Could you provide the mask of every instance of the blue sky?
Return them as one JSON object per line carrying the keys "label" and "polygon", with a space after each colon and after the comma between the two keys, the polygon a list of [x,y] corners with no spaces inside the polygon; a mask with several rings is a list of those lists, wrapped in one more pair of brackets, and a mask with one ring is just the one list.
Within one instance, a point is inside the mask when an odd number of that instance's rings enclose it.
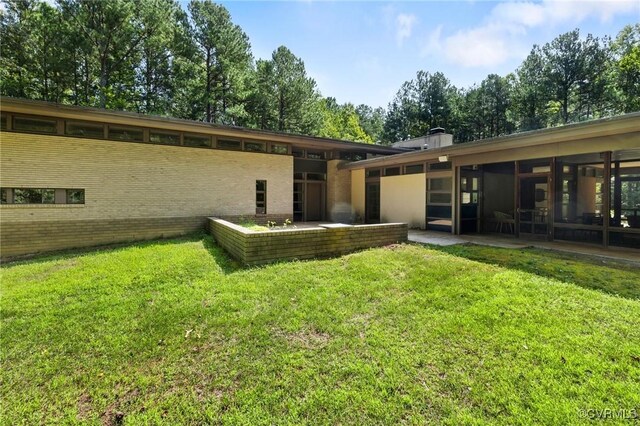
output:
{"label": "blue sky", "polygon": [[340,102],[386,107],[403,82],[414,77],[418,69],[431,72],[442,71],[457,87],[466,87],[479,82],[490,73],[504,75],[516,69],[535,43],[542,45],[564,32],[579,28],[583,37],[590,33],[596,36],[610,35],[614,37],[623,26],[640,22],[640,1],[566,1],[551,0],[541,2],[437,1],[393,2],[285,1],[223,1],[235,21],[249,36],[255,58],[268,58],[278,46],[285,45],[297,56],[304,60],[308,74],[315,79],[322,94],[335,97]]}

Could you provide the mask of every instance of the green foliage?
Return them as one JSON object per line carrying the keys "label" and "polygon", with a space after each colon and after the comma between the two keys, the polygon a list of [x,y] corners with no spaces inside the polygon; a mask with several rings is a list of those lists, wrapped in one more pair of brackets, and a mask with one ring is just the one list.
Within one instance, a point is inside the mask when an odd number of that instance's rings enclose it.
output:
{"label": "green foliage", "polygon": [[[579,272],[597,270],[588,260],[561,267],[552,254],[509,250],[495,254],[513,264],[501,266],[465,259],[466,253],[447,253],[415,245],[380,248],[328,260],[281,263],[259,268],[240,269],[208,237],[150,242],[114,249],[51,257],[2,266],[1,332],[0,336],[2,417],[3,424],[404,424],[589,424],[579,410],[639,406],[640,302],[579,287],[601,277]],[[626,273],[638,283],[638,273],[611,265],[604,266],[613,284]],[[550,279],[542,268],[555,269]]]}
{"label": "green foliage", "polygon": [[322,103],[323,122],[318,135],[323,137],[367,143],[373,143],[372,139],[360,125],[360,118],[356,111],[355,107],[351,104],[338,105],[334,98],[325,98]]}
{"label": "green foliage", "polygon": [[185,7],[176,0],[58,0],[56,4],[39,0],[3,0],[0,22],[1,53],[0,58],[0,95],[140,112],[233,125],[365,142],[388,143],[423,136],[433,127],[440,126],[453,133],[455,142],[462,142],[640,110],[640,24],[626,26],[612,41],[587,35],[584,39],[577,29],[557,37],[542,47],[536,46],[513,74],[505,76],[489,75],[480,83],[461,89],[454,87],[443,73],[418,71],[414,79],[403,83],[386,110],[348,104],[335,107],[321,96],[314,80],[307,75],[304,62],[283,45],[277,48],[270,59],[254,62],[248,37],[234,21],[225,7],[210,0],[191,0]]}

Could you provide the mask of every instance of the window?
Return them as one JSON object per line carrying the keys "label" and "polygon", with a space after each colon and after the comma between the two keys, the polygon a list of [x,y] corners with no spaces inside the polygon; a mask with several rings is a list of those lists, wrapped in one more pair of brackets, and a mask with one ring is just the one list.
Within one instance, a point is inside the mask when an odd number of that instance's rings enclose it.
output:
{"label": "window", "polygon": [[231,150],[240,150],[242,149],[242,145],[240,141],[231,140],[219,139],[217,141],[217,148]]}
{"label": "window", "polygon": [[323,152],[317,152],[307,151],[307,158],[310,159],[325,159],[325,153]]}
{"label": "window", "polygon": [[278,154],[288,154],[288,145],[271,143],[273,144],[270,145],[271,153]]}
{"label": "window", "polygon": [[304,151],[302,150],[297,149],[293,149],[292,151],[292,155],[295,157],[302,158],[304,157]]}
{"label": "window", "polygon": [[20,188],[14,188],[13,191],[13,203],[18,204],[53,204],[55,201],[55,189],[42,189]]}
{"label": "window", "polygon": [[1,188],[1,200],[2,204],[84,204],[84,189],[69,189],[15,188]]}
{"label": "window", "polygon": [[13,130],[29,132],[40,133],[46,133],[55,134],[57,131],[57,121],[53,119],[45,119],[39,118],[27,117],[13,116]]}
{"label": "window", "polygon": [[266,214],[267,211],[266,207],[267,193],[267,180],[256,180],[256,214]]}
{"label": "window", "polygon": [[183,134],[183,140],[184,146],[195,147],[211,147],[211,139],[209,136],[189,134]]}
{"label": "window", "polygon": [[434,163],[428,164],[428,169],[431,171],[447,170],[451,170],[452,166],[451,161],[446,161],[448,162],[444,162]]}
{"label": "window", "polygon": [[84,204],[84,190],[82,189],[67,189],[66,192],[66,203],[69,204]]}
{"label": "window", "polygon": [[0,115],[0,129],[2,130],[6,130],[7,128],[8,119],[6,113],[5,115],[4,113]]}
{"label": "window", "polygon": [[144,142],[144,131],[140,128],[127,127],[115,126],[109,126],[108,133],[108,138],[114,140],[140,142]]}
{"label": "window", "polygon": [[149,140],[151,143],[169,145],[180,145],[180,135],[177,133],[167,133],[163,132],[151,131],[149,135]]}
{"label": "window", "polygon": [[405,166],[405,174],[417,174],[422,173],[424,172],[424,168],[422,164],[418,164],[416,165],[409,165]]}
{"label": "window", "polygon": [[65,126],[65,134],[71,136],[104,139],[104,125],[97,123],[73,122],[66,121]]}
{"label": "window", "polygon": [[369,178],[376,177],[380,177],[380,170],[378,169],[375,169],[371,170],[366,170],[366,177]]}
{"label": "window", "polygon": [[262,142],[245,142],[244,145],[244,149],[245,151],[254,152],[266,152],[266,143]]}
{"label": "window", "polygon": [[341,151],[339,154],[339,158],[343,160],[356,161],[358,161],[366,159],[366,154],[364,153]]}
{"label": "window", "polygon": [[385,176],[395,176],[400,175],[400,167],[392,167],[390,168],[386,168],[385,171]]}
{"label": "window", "polygon": [[314,180],[323,181],[326,179],[326,175],[322,173],[307,173],[307,177],[306,175],[307,180]]}

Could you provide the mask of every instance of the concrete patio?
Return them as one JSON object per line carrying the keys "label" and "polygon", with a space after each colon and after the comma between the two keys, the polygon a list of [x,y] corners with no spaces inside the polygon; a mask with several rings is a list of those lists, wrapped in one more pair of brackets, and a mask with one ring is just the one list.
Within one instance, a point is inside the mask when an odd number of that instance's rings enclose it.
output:
{"label": "concrete patio", "polygon": [[447,246],[459,244],[474,244],[505,248],[519,249],[523,248],[532,247],[601,257],[621,261],[632,263],[640,266],[640,250],[627,248],[615,247],[605,248],[601,246],[558,241],[551,242],[536,240],[526,240],[490,235],[471,234],[467,235],[455,235],[447,233],[434,231],[413,230],[409,230],[408,239],[413,242],[443,246]]}

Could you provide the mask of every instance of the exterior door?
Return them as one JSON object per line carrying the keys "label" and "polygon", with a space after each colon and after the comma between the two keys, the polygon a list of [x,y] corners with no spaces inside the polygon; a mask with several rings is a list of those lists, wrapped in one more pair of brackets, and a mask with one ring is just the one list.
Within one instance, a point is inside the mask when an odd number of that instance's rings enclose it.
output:
{"label": "exterior door", "polygon": [[365,198],[365,223],[380,223],[380,182],[372,182],[370,183],[366,183]]}
{"label": "exterior door", "polygon": [[518,227],[519,235],[524,237],[535,238],[547,238],[550,230],[549,216],[550,198],[549,178],[548,175],[521,177],[519,178],[518,216],[519,222]]}
{"label": "exterior door", "polygon": [[307,183],[306,194],[306,221],[320,221],[323,219],[322,208],[323,204],[322,199],[323,192],[321,183]]}

